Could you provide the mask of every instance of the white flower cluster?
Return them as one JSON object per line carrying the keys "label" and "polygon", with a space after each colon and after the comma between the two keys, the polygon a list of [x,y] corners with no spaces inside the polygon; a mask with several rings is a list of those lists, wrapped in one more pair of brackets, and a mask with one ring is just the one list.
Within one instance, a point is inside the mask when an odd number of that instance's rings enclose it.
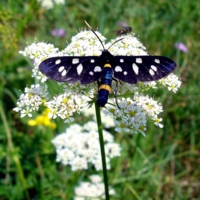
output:
{"label": "white flower cluster", "polygon": [[167,88],[169,91],[173,91],[175,93],[177,92],[181,85],[181,82],[177,76],[173,74],[171,74],[165,78],[162,79],[157,82],[159,83],[163,86]]}
{"label": "white flower cluster", "polygon": [[[83,31],[72,37],[72,41],[71,42],[63,51],[64,51],[66,55],[77,56],[97,56],[101,54],[102,46],[101,44],[95,35],[90,31],[83,30]],[[106,38],[103,36],[97,31],[96,32],[96,33],[101,40],[104,45],[104,41],[105,43]]]}
{"label": "white flower cluster", "polygon": [[43,42],[35,42],[30,45],[26,47],[24,51],[20,51],[18,52],[24,56],[29,57],[34,61],[34,64],[35,68],[33,68],[32,73],[33,71],[32,77],[34,77],[40,80],[42,81],[40,82],[45,82],[47,79],[47,77],[42,74],[38,69],[39,64],[45,59],[49,57],[55,56],[55,55],[59,56],[63,55],[58,51],[59,49],[54,47],[54,45],[45,43]]}
{"label": "white flower cluster", "polygon": [[43,60],[56,54],[57,54],[59,49],[54,47],[54,45],[53,44],[49,44],[42,42],[35,42],[30,45],[26,47],[24,51],[20,51],[18,52],[24,56],[25,56],[29,57],[34,60],[35,63],[38,64]]}
{"label": "white flower cluster", "polygon": [[145,110],[146,115],[149,120],[153,120],[154,124],[160,127],[161,128],[164,126],[158,122],[162,121],[162,119],[160,118],[158,118],[158,116],[162,111],[163,113],[163,109],[162,107],[160,103],[159,105],[159,103],[148,96],[144,96],[136,94],[134,97],[134,100],[138,106],[140,106],[143,110],[144,112]]}
{"label": "white flower cluster", "polygon": [[32,112],[38,110],[40,105],[46,100],[47,96],[47,86],[41,86],[38,84],[34,85],[32,85],[31,88],[26,87],[25,90],[25,94],[21,94],[21,95],[17,102],[17,107],[13,109],[14,111],[19,112],[21,113],[21,117],[23,117],[27,115],[30,117],[32,117]]}
{"label": "white flower cluster", "polygon": [[167,91],[171,91],[175,93],[177,92],[181,85],[181,82],[177,76],[173,74],[169,74],[168,76],[157,81],[155,81],[139,83],[140,85],[140,90],[141,88],[144,89],[157,89],[157,88],[162,86],[163,87],[167,89],[169,90]]}
{"label": "white flower cluster", "polygon": [[[92,175],[88,178],[90,178],[90,182],[82,182],[79,186],[75,188],[75,196],[74,200],[98,200],[105,199],[105,192],[104,185],[100,176],[98,175]],[[109,189],[109,194],[110,196],[115,194],[115,193],[114,189],[110,188]]]}
{"label": "white flower cluster", "polygon": [[135,133],[136,134],[139,132],[143,134],[145,137],[146,126],[147,120],[149,120],[153,121],[155,125],[160,127],[162,129],[163,125],[159,123],[163,120],[160,118],[158,118],[158,116],[163,110],[162,106],[158,102],[154,100],[150,97],[146,95],[147,96],[140,95],[136,92],[134,95],[133,100],[129,98],[122,98],[122,100],[119,100],[118,104],[120,108],[120,109],[116,106],[115,108],[111,107],[107,107],[104,111],[105,114],[113,116],[116,126],[115,130],[120,133],[123,132]]}
{"label": "white flower cluster", "polygon": [[[94,122],[87,122],[83,127],[77,124],[71,126],[67,128],[65,132],[56,136],[52,141],[52,142],[56,149],[57,156],[56,161],[64,164],[65,165],[70,165],[73,171],[84,169],[88,169],[88,165],[91,164],[95,167],[96,170],[102,170],[101,154],[100,153],[99,138],[97,128],[97,124]],[[113,142],[114,140],[112,135],[106,131],[103,131],[104,140],[107,166],[108,169],[110,169],[110,160],[115,157],[120,156],[121,149],[119,145]]]}
{"label": "white flower cluster", "polygon": [[147,118],[145,110],[139,105],[138,105],[133,101],[129,98],[125,99],[126,98],[121,98],[123,99],[119,101],[121,102],[118,102],[120,109],[116,106],[115,108],[111,107],[107,107],[104,111],[105,114],[112,115],[114,118],[116,125],[116,126],[115,130],[120,133],[123,132],[128,132],[137,134],[139,132],[145,135],[144,131],[146,130],[146,124]]}
{"label": "white flower cluster", "polygon": [[[110,100],[106,105],[106,109],[105,113],[113,118],[116,124],[116,129],[118,132],[125,131],[131,131],[134,133],[140,132],[144,135],[147,120],[153,121],[156,126],[163,127],[160,123],[163,120],[157,116],[162,110],[162,106],[148,96],[144,96],[143,92],[150,89],[156,89],[159,87],[163,87],[176,93],[182,83],[177,76],[171,73],[170,75],[158,81],[154,81],[147,83],[143,83],[139,82],[137,85],[133,85],[126,83],[119,83],[117,88],[116,85],[116,81],[113,81],[112,86],[112,91],[117,91],[117,100],[121,109],[116,106],[116,102],[111,103],[115,95],[111,94],[110,96]],[[42,60],[50,57],[61,56],[97,56],[101,54],[102,46],[97,37],[90,31],[83,30],[73,37],[72,40],[63,51],[60,51],[52,45],[40,42],[41,43],[34,43],[26,47],[24,51],[19,52],[25,56],[29,56],[34,62],[33,77],[36,77],[41,83],[46,84],[47,77],[39,71],[38,67]],[[50,110],[49,116],[53,118],[59,117],[67,122],[73,120],[73,113],[76,112],[80,113],[83,109],[83,107],[86,107],[96,100],[97,90],[97,84],[93,83],[88,85],[82,85],[79,83],[72,84],[66,83],[60,83],[57,85],[59,88],[56,94],[54,94],[53,98],[46,98],[46,103],[45,104]],[[97,31],[95,31],[98,36],[106,48],[110,47],[109,51],[114,55],[148,55],[143,45],[133,34],[125,35],[121,41],[119,37],[106,44],[105,43],[106,38]],[[29,112],[26,109],[26,105],[23,100],[23,96],[21,96],[17,103],[18,107],[14,110],[22,113],[21,116],[25,116],[24,111],[28,116],[32,115],[29,113],[37,109],[28,108]],[[48,92],[47,97],[51,96]],[[24,110],[23,105],[25,105],[25,111]]]}
{"label": "white flower cluster", "polygon": [[[143,45],[135,36],[131,34],[129,35],[121,37],[123,38],[123,39],[119,41],[110,48],[109,51],[114,55],[123,55],[130,56],[143,55],[147,55],[146,49]],[[109,48],[115,41],[120,39],[120,37],[117,37],[117,39],[111,40],[107,45],[106,43],[106,48]]]}
{"label": "white flower cluster", "polygon": [[63,5],[65,4],[65,0],[37,0],[40,4],[41,2],[41,7],[42,7],[48,10],[48,9],[52,9],[54,6],[54,4],[58,4]]}
{"label": "white flower cluster", "polygon": [[74,120],[72,117],[74,112],[79,112],[84,108],[88,106],[88,99],[87,97],[82,95],[83,94],[71,93],[68,92],[54,97],[51,101],[46,102],[45,104],[50,111],[49,112],[49,117],[54,119],[58,117],[59,117],[67,122],[73,121]]}

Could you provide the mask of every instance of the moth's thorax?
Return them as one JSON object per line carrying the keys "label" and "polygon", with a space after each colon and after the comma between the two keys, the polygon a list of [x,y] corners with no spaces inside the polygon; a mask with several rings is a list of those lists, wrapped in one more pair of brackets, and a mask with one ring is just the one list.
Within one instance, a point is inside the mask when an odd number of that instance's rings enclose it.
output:
{"label": "moth's thorax", "polygon": [[114,62],[114,56],[107,50],[103,50],[101,56],[100,54],[100,59],[104,66],[107,62],[108,63],[112,65]]}

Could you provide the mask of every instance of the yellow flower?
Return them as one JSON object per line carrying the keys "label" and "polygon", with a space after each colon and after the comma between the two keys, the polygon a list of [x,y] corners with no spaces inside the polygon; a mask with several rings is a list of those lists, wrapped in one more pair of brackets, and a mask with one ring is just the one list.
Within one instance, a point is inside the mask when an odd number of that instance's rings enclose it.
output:
{"label": "yellow flower", "polygon": [[52,123],[49,117],[48,118],[49,109],[46,109],[46,110],[42,112],[42,114],[37,116],[36,118],[28,121],[28,125],[31,126],[35,126],[40,125],[44,126],[49,127],[52,129],[55,129],[56,127],[56,125],[53,121]]}

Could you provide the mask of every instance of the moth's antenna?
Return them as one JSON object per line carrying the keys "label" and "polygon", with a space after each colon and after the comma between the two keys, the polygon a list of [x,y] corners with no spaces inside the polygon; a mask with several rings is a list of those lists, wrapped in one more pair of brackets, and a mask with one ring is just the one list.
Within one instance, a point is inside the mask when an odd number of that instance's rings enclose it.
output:
{"label": "moth's antenna", "polygon": [[[85,21],[86,24],[92,32],[93,32],[100,42],[104,50],[105,50],[105,48],[100,38],[99,37],[88,23]],[[120,41],[124,39],[125,38],[121,38],[117,40],[112,44],[111,44],[107,50],[108,50],[115,44]]]}
{"label": "moth's antenna", "polygon": [[112,44],[111,44],[107,50],[108,50],[115,44],[120,41],[124,39],[125,38],[121,38],[117,40]]}
{"label": "moth's antenna", "polygon": [[85,21],[86,24],[92,32],[93,32],[100,42],[104,50],[105,50],[105,48],[102,42],[98,36],[89,24]]}

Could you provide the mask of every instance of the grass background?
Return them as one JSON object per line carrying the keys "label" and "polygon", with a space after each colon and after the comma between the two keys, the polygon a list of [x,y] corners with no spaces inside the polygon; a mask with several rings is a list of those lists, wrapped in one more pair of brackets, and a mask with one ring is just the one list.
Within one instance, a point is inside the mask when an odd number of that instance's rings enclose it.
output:
{"label": "grass background", "polygon": [[[70,39],[78,30],[86,27],[84,19],[94,28],[98,28],[109,40],[115,36],[111,31],[118,28],[117,22],[122,21],[127,23],[139,37],[140,41],[144,44],[150,54],[167,56],[175,60],[178,65],[175,74],[180,75],[183,84],[177,94],[173,94],[166,91],[159,92],[160,100],[164,106],[163,119],[164,128],[160,129],[149,123],[146,139],[140,134],[129,137],[125,135],[121,136],[114,133],[116,140],[123,148],[121,157],[116,159],[112,163],[112,168],[108,173],[110,185],[116,190],[117,195],[110,199],[130,200],[134,199],[149,200],[154,199],[158,200],[163,199],[193,200],[200,199],[200,104],[200,72],[199,68],[200,58],[199,54],[200,46],[200,2],[192,0],[188,1],[182,0],[171,1],[167,0],[153,0],[149,1],[129,0],[81,0],[66,1],[65,6],[56,5],[50,10],[43,9],[35,0],[26,1],[18,0],[1,0],[0,5],[0,117],[0,200],[12,200],[35,199],[46,200],[73,199],[73,192],[76,185],[90,175],[96,173],[94,170],[72,172],[70,167],[65,167],[55,162],[55,151],[50,141],[56,133],[59,133],[67,127],[61,121],[56,121],[59,125],[57,129],[53,131],[47,128],[31,127],[27,125],[28,118],[21,119],[18,113],[13,112],[17,99],[26,86],[34,83],[31,78],[31,61],[20,55],[18,51],[23,49],[37,38],[38,41],[47,41],[62,49]],[[64,38],[53,37],[50,33],[53,28],[64,28],[67,34]],[[183,42],[188,48],[188,52],[184,53],[174,48],[174,42]]]}

